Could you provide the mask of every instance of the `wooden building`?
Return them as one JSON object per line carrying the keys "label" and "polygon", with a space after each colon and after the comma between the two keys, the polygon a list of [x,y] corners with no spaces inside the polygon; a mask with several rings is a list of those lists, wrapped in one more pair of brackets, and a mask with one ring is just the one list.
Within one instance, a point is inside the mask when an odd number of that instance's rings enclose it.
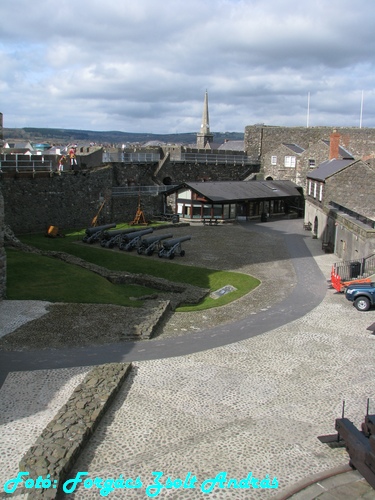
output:
{"label": "wooden building", "polygon": [[169,190],[165,193],[168,205],[172,206],[173,211],[178,214],[182,220],[199,220],[203,221],[207,219],[226,222],[240,218],[244,219],[284,214],[293,212],[302,216],[304,202],[301,188],[289,181],[222,181],[220,182],[194,182],[184,183]]}

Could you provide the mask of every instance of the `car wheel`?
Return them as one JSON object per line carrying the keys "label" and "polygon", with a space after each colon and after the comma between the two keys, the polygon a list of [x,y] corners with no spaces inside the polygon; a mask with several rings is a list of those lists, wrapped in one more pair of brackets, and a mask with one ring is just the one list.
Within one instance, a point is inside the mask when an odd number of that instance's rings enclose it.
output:
{"label": "car wheel", "polygon": [[358,311],[367,311],[370,307],[370,301],[367,297],[363,296],[361,297],[359,297],[355,300],[354,305]]}

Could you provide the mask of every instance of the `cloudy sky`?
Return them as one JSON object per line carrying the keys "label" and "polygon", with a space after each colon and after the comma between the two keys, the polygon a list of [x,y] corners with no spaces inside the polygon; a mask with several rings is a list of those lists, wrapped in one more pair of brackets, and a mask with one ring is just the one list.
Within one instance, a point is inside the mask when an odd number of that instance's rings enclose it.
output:
{"label": "cloudy sky", "polygon": [[258,123],[293,126],[352,126],[375,127],[375,0],[40,0],[33,2],[26,0],[2,1],[0,5],[0,93],[0,111],[4,116],[4,127],[48,127],[158,133],[197,132],[200,126],[205,90],[209,96],[210,124],[212,131],[243,131],[246,125]]}

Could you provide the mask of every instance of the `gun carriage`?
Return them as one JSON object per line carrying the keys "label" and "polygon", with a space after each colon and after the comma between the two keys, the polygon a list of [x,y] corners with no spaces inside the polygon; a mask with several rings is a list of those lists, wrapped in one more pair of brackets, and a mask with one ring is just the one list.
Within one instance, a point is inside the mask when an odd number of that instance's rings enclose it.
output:
{"label": "gun carriage", "polygon": [[170,259],[173,259],[176,253],[182,257],[185,255],[185,251],[182,249],[181,244],[182,242],[190,240],[192,236],[183,236],[183,237],[171,239],[163,242],[162,246],[158,253],[159,258],[166,257]]}
{"label": "gun carriage", "polygon": [[156,251],[160,250],[162,245],[161,242],[166,239],[174,237],[172,234],[162,234],[164,235],[153,236],[146,238],[142,239],[137,249],[138,254],[144,254],[150,257]]}
{"label": "gun carriage", "polygon": [[119,249],[122,250],[130,251],[136,248],[140,245],[142,236],[149,234],[153,232],[153,228],[149,228],[144,230],[140,230],[129,233],[123,235],[123,239],[124,241],[119,245]]}
{"label": "gun carriage", "polygon": [[113,248],[117,245],[118,246],[123,242],[125,241],[125,235],[130,233],[134,233],[134,229],[121,229],[123,230],[105,231],[103,237],[100,242],[101,246],[104,248]]}
{"label": "gun carriage", "polygon": [[111,229],[116,227],[115,223],[105,225],[88,228],[86,229],[86,233],[82,240],[83,242],[91,244],[95,242],[100,241],[105,233],[108,229]]}

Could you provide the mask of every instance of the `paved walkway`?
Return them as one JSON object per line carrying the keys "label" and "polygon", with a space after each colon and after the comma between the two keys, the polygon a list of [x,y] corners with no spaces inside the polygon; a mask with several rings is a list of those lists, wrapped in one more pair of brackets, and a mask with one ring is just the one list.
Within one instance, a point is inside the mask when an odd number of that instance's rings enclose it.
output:
{"label": "paved walkway", "polygon": [[[375,320],[374,311],[360,313],[340,295],[326,289],[330,270],[335,257],[321,253],[320,243],[298,230],[297,221],[283,222],[249,225],[248,229],[288,236],[285,240],[293,259],[298,283],[288,297],[273,307],[265,304],[264,310],[232,324],[164,340],[160,339],[142,344],[38,353],[3,353],[0,361],[3,372],[12,370],[1,391],[8,414],[4,420],[6,433],[19,436],[18,443],[2,441],[2,483],[13,474],[22,449],[32,444],[51,413],[55,412],[88,370],[88,366],[106,361],[133,360],[135,369],[77,463],[76,471],[88,471],[91,477],[140,477],[144,486],[140,490],[126,490],[126,498],[146,498],[145,489],[151,482],[153,471],[163,471],[165,475],[183,479],[190,472],[198,478],[195,489],[162,490],[158,498],[194,499],[206,497],[197,485],[225,470],[231,478],[244,478],[251,471],[257,478],[278,477],[279,490],[214,489],[208,498],[231,499],[274,498],[286,489],[310,477],[347,464],[348,458],[344,449],[332,449],[320,443],[316,436],[333,432],[334,420],[341,412],[342,399],[346,400],[347,416],[359,427],[364,415],[367,397],[373,397],[375,390],[373,374],[375,349],[372,327]],[[354,488],[352,496],[323,496],[319,498],[372,498],[373,490],[362,491],[363,482],[351,477],[346,492]],[[66,498],[100,498],[98,490],[81,488]],[[334,494],[334,488],[342,486],[345,474],[335,484],[317,494]],[[124,498],[124,491],[112,491],[111,498]],[[54,397],[48,398],[48,387],[55,387]]]}

